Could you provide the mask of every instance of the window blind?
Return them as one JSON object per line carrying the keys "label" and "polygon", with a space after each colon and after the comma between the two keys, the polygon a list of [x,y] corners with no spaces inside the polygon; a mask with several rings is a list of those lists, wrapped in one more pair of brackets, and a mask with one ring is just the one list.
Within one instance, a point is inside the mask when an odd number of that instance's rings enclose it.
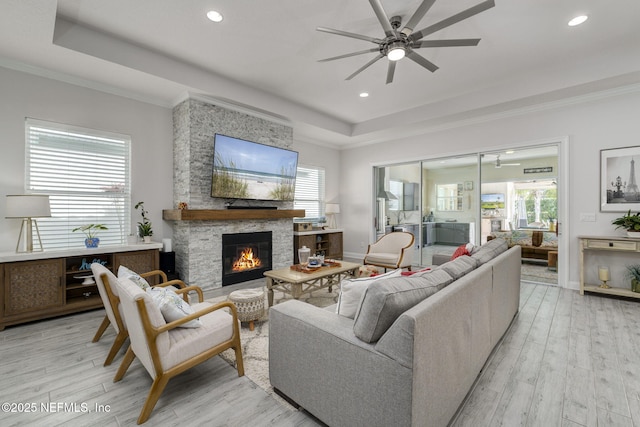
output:
{"label": "window blind", "polygon": [[294,209],[305,209],[305,218],[297,221],[312,222],[324,222],[325,196],[325,168],[309,166],[298,166],[295,186]]}
{"label": "window blind", "polygon": [[123,244],[131,229],[130,137],[55,123],[26,119],[26,193],[49,194],[52,218],[37,219],[43,244],[48,249],[84,246],[85,234],[71,231],[75,228],[87,224],[104,224],[109,228],[98,233],[101,244]]}

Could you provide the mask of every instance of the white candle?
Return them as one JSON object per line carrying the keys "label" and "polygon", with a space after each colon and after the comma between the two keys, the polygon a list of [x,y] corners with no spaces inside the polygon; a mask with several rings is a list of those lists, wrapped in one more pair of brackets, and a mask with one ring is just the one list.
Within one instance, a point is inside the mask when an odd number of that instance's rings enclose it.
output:
{"label": "white candle", "polygon": [[599,279],[602,281],[609,281],[609,268],[607,267],[599,267],[598,273],[599,275]]}

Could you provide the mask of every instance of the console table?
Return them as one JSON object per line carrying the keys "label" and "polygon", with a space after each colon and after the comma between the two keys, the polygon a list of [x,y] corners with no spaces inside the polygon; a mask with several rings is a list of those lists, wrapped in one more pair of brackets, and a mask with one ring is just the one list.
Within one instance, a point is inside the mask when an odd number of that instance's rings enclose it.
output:
{"label": "console table", "polygon": [[[613,237],[599,236],[579,236],[580,294],[590,292],[636,298],[640,298],[640,293],[632,292],[630,288],[630,280],[626,274],[626,265],[640,264],[640,239],[617,236]],[[609,266],[611,279],[608,283],[611,288],[601,288],[598,277],[598,265]]]}
{"label": "console table", "polygon": [[80,248],[76,249],[47,251],[30,253],[0,253],[0,331],[8,326],[46,318],[99,308],[103,306],[97,287],[91,277],[90,263],[101,262],[116,274],[120,264],[140,273],[159,269],[159,251],[162,243],[117,246],[106,246],[93,249]]}

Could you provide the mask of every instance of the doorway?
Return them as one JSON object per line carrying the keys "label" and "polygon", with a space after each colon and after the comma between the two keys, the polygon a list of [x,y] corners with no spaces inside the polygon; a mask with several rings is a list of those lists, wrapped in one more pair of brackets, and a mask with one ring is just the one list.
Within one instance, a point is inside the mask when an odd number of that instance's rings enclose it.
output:
{"label": "doorway", "polygon": [[492,238],[499,237],[505,238],[512,245],[520,245],[522,249],[522,281],[558,285],[558,267],[559,239],[557,224],[558,218],[558,146],[554,144],[535,147],[507,149],[481,153],[480,212],[481,244]]}
{"label": "doorway", "polygon": [[[546,143],[473,153],[392,165],[374,166],[374,239],[401,226],[414,234],[416,243],[415,264],[421,266],[431,265],[435,254],[441,260],[447,254],[451,255],[458,246],[468,242],[478,245],[486,242],[490,235],[512,238],[514,231],[517,244],[528,246],[523,265],[523,280],[541,283],[564,285],[568,276],[563,268],[568,258],[560,230],[563,210],[562,185],[566,180],[566,170],[560,171],[560,161],[567,161],[568,140],[556,140]],[[563,279],[558,281],[558,272]]]}

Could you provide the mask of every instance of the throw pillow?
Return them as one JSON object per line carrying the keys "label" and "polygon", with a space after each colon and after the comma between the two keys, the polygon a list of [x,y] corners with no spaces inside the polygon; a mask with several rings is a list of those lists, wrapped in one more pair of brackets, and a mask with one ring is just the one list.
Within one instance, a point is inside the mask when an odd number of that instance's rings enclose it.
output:
{"label": "throw pillow", "polygon": [[558,236],[554,233],[556,232],[544,232],[543,234],[543,238],[542,242],[540,246],[543,247],[548,247],[557,248],[558,246]]}
{"label": "throw pillow", "polygon": [[361,298],[367,288],[373,283],[391,277],[401,276],[401,269],[397,269],[383,274],[372,277],[368,277],[353,279],[346,279],[341,282],[341,288],[336,309],[337,314],[353,319],[355,316]]}
{"label": "throw pillow", "polygon": [[150,286],[148,282],[138,274],[124,266],[120,265],[118,269],[117,275],[119,279],[125,278],[128,279],[137,285],[143,290],[146,290],[150,288]]}
{"label": "throw pillow", "polygon": [[511,241],[511,245],[531,246],[533,245],[532,240],[532,232],[529,230],[524,231],[522,230],[516,230],[512,232]]}
{"label": "throw pillow", "polygon": [[[169,323],[187,316],[195,312],[192,307],[179,296],[171,287],[167,288],[161,288],[157,287],[153,288],[149,287],[146,291],[152,298],[159,308],[166,322]],[[180,327],[187,328],[197,328],[203,325],[199,319],[195,319],[180,325]]]}
{"label": "throw pillow", "polygon": [[474,249],[474,245],[472,243],[468,243],[458,247],[453,254],[450,260],[453,260],[463,255],[471,255]]}

